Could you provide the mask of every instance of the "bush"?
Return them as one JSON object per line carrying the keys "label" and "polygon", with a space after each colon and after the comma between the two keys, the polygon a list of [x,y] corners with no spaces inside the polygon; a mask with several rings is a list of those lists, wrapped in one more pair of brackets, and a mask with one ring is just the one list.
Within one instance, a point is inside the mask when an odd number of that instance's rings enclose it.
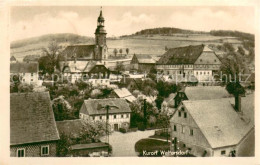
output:
{"label": "bush", "polygon": [[124,128],[119,128],[119,131],[122,133],[126,133],[128,131]]}
{"label": "bush", "polygon": [[138,130],[143,131],[145,130],[145,126],[143,122],[141,122],[137,124]]}
{"label": "bush", "polygon": [[130,127],[129,132],[135,132],[139,129],[136,127],[135,128],[131,128]]}

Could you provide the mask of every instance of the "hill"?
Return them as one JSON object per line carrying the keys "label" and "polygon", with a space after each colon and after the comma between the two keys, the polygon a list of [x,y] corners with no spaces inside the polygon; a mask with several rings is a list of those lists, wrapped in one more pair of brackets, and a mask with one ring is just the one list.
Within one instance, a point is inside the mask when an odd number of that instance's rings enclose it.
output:
{"label": "hill", "polygon": [[51,34],[43,35],[38,37],[34,37],[21,40],[19,40],[11,42],[11,46],[10,47],[11,49],[16,48],[17,48],[32,44],[43,42],[43,43],[53,41],[53,40],[59,43],[65,43],[63,42],[74,43],[81,43],[88,42],[94,38],[84,36],[76,35],[78,34],[64,33],[60,33],[58,34]]}

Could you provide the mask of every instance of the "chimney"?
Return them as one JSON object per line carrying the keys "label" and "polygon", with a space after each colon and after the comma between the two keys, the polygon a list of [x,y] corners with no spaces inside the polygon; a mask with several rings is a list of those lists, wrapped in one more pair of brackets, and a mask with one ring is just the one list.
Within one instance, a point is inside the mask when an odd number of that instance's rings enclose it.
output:
{"label": "chimney", "polygon": [[235,109],[237,112],[241,112],[241,95],[237,94],[236,96],[235,94]]}

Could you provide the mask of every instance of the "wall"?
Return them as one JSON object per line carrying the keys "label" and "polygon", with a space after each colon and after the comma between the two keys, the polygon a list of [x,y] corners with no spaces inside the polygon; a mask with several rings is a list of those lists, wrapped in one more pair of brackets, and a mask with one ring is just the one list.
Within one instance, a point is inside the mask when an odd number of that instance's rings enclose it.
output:
{"label": "wall", "polygon": [[255,156],[255,130],[254,127],[238,145],[236,149],[236,156],[240,157],[249,156]]}
{"label": "wall", "polygon": [[98,148],[85,149],[73,150],[71,151],[71,155],[75,156],[73,157],[78,156],[90,156],[95,152],[100,154],[101,156],[103,152],[103,155],[107,155],[108,147],[100,147]]}
{"label": "wall", "polygon": [[[43,143],[34,143],[30,144],[22,145],[11,146],[10,149],[10,156],[12,157],[16,157],[17,155],[17,149],[24,148],[25,148],[25,157],[41,157],[41,146],[49,145],[49,155],[47,157],[52,157],[56,156],[56,142],[47,142]],[[43,156],[45,157],[47,156]]]}

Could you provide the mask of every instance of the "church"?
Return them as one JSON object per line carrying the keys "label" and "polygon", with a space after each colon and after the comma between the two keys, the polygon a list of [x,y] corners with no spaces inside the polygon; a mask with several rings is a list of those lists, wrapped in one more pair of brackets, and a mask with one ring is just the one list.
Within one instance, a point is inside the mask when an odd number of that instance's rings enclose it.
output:
{"label": "church", "polygon": [[110,71],[105,65],[104,60],[108,58],[108,54],[106,42],[106,31],[104,25],[105,20],[102,13],[102,8],[100,14],[97,20],[97,27],[95,31],[95,44],[89,45],[72,45],[68,46],[61,52],[60,57],[61,60],[60,65],[60,69],[65,79],[72,83],[80,79],[91,82],[93,86],[100,85],[109,85],[109,79]]}

